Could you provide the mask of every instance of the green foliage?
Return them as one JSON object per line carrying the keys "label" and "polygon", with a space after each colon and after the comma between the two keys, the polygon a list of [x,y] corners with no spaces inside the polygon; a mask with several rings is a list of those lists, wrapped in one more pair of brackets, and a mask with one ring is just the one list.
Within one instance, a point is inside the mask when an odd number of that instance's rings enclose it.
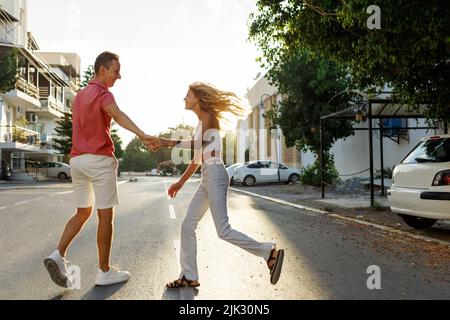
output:
{"label": "green foliage", "polygon": [[[187,140],[191,138],[194,132],[194,127],[184,124],[180,124],[175,127],[171,127],[166,131],[159,134],[158,137],[163,138],[175,140],[181,139],[183,140]],[[155,153],[156,160],[158,164],[165,161],[172,160],[172,152],[176,152],[177,150],[174,151],[172,148],[159,148]],[[176,164],[175,167],[178,172],[184,172],[190,163],[182,163],[180,164]],[[191,160],[194,155],[187,150],[178,150],[181,156],[181,152],[186,153],[186,152],[190,153],[188,158]]]}
{"label": "green foliage", "polygon": [[[388,167],[387,167],[385,168],[384,169],[384,177],[390,179],[392,179],[393,170],[393,166],[392,168]],[[377,169],[375,169],[375,172],[374,177],[377,178],[381,178],[381,170]]]}
{"label": "green foliage", "polygon": [[16,80],[17,68],[17,54],[15,49],[0,52],[0,94],[7,92],[14,89]]}
{"label": "green foliage", "polygon": [[[399,0],[401,1],[379,0],[375,2],[371,0],[337,1],[327,0],[310,1],[301,0],[257,0],[258,13],[252,15],[250,23],[250,38],[256,42],[262,50],[264,55],[260,60],[265,66],[270,68],[301,49],[311,52],[314,56],[332,60],[347,67],[357,88],[363,91],[388,85],[393,89],[394,96],[402,102],[418,108],[420,104],[428,104],[426,115],[429,119],[437,119],[450,120],[450,65],[449,61],[450,47],[450,7],[446,1],[432,0],[426,2]],[[367,28],[367,19],[371,16],[366,11],[371,4],[377,4],[381,10],[381,29],[371,30]]]}
{"label": "green foliage", "polygon": [[[310,150],[318,154],[320,149],[320,132],[319,128],[321,116],[347,108],[350,95],[345,92],[337,96],[327,105],[333,96],[348,88],[349,82],[346,71],[333,62],[318,58],[311,57],[308,53],[299,50],[292,56],[284,56],[285,60],[279,60],[269,72],[268,76],[271,82],[278,87],[280,93],[285,96],[278,109],[274,108],[267,115],[273,126],[279,124],[286,139],[286,144],[289,148],[295,145],[299,150]],[[327,121],[324,133],[324,149],[326,153],[335,141],[353,134],[350,121],[346,120]]]}
{"label": "green foliage", "polygon": [[118,129],[113,127],[115,126],[115,122],[112,123],[111,136],[112,140],[114,144],[115,149],[114,154],[117,159],[123,158],[124,154],[124,150],[122,148],[122,143],[123,143],[119,135],[118,134]]}
{"label": "green foliage", "polygon": [[72,112],[64,112],[64,116],[56,122],[57,126],[55,129],[56,133],[56,137],[52,140],[55,142],[54,147],[57,150],[62,154],[66,156],[69,155],[72,147]]}
{"label": "green foliage", "polygon": [[89,65],[87,69],[84,71],[83,78],[80,85],[80,89],[84,88],[85,87],[89,84],[89,82],[94,76],[94,67],[93,65]]}
{"label": "green foliage", "polygon": [[[302,184],[306,184],[316,186],[321,186],[320,171],[320,160],[317,158],[313,165],[309,165],[301,170],[300,175],[300,180]],[[332,155],[326,155],[324,158],[324,166],[326,169],[323,176],[324,182],[329,184],[333,184],[339,180],[339,174],[337,170],[334,165],[334,160]]]}
{"label": "green foliage", "polygon": [[148,171],[156,167],[156,160],[153,154],[149,152],[147,148],[140,139],[136,137],[128,144],[125,151],[125,155],[121,164],[121,171],[128,171],[141,172]]}

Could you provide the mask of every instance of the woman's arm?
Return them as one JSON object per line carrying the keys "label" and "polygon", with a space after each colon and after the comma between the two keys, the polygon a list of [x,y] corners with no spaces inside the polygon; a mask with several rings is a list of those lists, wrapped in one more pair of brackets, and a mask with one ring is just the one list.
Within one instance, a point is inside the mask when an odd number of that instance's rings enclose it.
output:
{"label": "woman's arm", "polygon": [[196,162],[195,163],[195,159],[193,159],[181,177],[179,181],[171,185],[168,190],[168,193],[171,198],[174,198],[179,190],[183,187],[184,183],[196,172],[200,165],[200,163]]}
{"label": "woman's arm", "polygon": [[160,140],[160,147],[175,147],[183,149],[190,149],[190,150],[194,149],[194,140],[172,140],[163,138],[159,138]]}

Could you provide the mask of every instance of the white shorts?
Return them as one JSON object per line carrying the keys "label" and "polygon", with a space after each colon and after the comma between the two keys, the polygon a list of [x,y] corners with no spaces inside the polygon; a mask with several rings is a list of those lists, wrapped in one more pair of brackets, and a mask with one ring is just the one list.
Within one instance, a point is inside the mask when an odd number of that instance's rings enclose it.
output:
{"label": "white shorts", "polygon": [[119,204],[117,186],[117,176],[118,162],[115,157],[90,154],[84,154],[75,157],[70,160],[72,183],[74,189],[75,201],[77,208],[86,208],[94,206],[94,197],[96,209],[107,209]]}

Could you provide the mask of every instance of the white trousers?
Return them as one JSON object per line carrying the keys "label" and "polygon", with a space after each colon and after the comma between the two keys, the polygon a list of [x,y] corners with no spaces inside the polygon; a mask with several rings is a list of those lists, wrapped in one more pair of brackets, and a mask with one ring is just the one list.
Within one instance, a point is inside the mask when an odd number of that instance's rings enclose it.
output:
{"label": "white trousers", "polygon": [[223,163],[212,163],[214,164],[203,163],[202,168],[202,179],[191,201],[186,215],[182,223],[181,231],[180,256],[181,273],[180,278],[184,276],[189,280],[198,280],[197,253],[196,233],[195,231],[199,222],[209,207],[219,238],[229,242],[255,255],[263,258],[267,261],[270,257],[270,253],[275,243],[262,243],[255,240],[242,233],[231,228],[229,221],[227,210],[227,197],[229,182],[229,177]]}

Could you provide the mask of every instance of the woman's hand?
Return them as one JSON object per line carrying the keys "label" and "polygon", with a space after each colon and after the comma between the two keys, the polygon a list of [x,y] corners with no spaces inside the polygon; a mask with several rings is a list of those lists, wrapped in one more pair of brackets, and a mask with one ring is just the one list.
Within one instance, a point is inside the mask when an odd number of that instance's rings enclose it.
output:
{"label": "woman's hand", "polygon": [[179,182],[176,182],[169,187],[168,191],[168,195],[172,198],[174,198],[179,190],[182,188],[183,184]]}

